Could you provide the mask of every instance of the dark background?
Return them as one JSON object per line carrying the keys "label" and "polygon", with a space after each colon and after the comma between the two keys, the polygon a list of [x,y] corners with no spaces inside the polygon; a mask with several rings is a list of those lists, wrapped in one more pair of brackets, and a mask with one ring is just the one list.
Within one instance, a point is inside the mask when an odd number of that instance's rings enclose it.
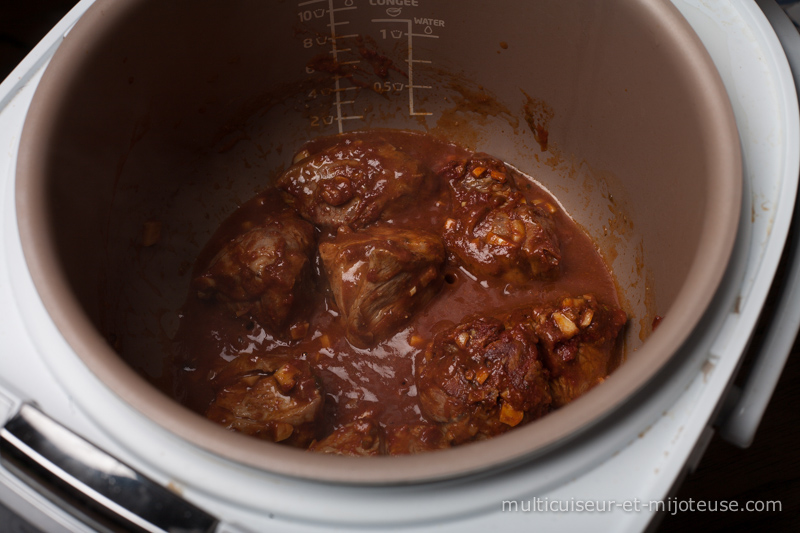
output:
{"label": "dark background", "polygon": [[[682,513],[661,516],[657,532],[686,531],[720,532],[739,531],[760,531],[779,532],[800,531],[800,341],[796,343],[753,445],[748,449],[742,450],[714,437],[696,471],[687,477],[673,495],[680,500],[692,499],[709,501],[736,500],[743,506],[748,500],[780,500],[782,512],[765,513],[731,512]],[[4,79],[60,18],[78,2],[71,0],[0,0],[0,79]],[[28,532],[34,530],[0,506],[0,531]],[[762,327],[770,319],[769,304],[752,344],[758,344]],[[744,366],[745,372],[750,361],[746,358]]]}

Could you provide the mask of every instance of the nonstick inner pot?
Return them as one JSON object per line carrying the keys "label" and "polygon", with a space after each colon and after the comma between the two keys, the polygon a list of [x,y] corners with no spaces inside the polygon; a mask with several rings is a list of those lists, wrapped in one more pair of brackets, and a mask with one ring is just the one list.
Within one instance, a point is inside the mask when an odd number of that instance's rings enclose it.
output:
{"label": "nonstick inner pot", "polygon": [[[516,2],[512,1],[409,2],[400,9],[365,0],[321,2],[99,0],[71,30],[42,79],[24,127],[16,182],[19,223],[26,259],[45,306],[73,349],[98,377],[126,401],[164,427],[214,453],[268,471],[330,481],[385,483],[429,480],[479,471],[538,453],[602,419],[653,376],[684,341],[707,306],[725,269],[737,228],[741,194],[741,164],[736,128],[724,88],[702,44],[669,2],[654,0]],[[492,440],[434,454],[358,461],[309,454],[229,433],[168,399],[147,381],[161,379],[166,344],[175,332],[177,312],[187,295],[191,262],[221,221],[290,163],[293,152],[305,139],[339,131],[386,127],[425,131],[508,161],[547,187],[595,241],[614,272],[629,320],[625,340],[627,360],[608,380],[578,400],[539,421]],[[159,246],[142,247],[142,227],[153,220],[161,225]],[[656,333],[651,328],[656,315],[665,317]]]}

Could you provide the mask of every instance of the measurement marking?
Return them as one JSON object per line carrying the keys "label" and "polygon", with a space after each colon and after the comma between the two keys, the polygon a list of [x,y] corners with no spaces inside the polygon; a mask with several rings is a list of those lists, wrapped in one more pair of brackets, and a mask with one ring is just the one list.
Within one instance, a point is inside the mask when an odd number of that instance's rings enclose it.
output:
{"label": "measurement marking", "polygon": [[353,87],[348,87],[337,89],[335,89],[331,92],[342,92],[347,91],[358,90],[359,87],[351,86]]}
{"label": "measurement marking", "polygon": [[429,116],[434,114],[427,112],[419,112],[415,110],[414,95],[414,89],[430,89],[430,86],[425,86],[415,85],[413,81],[413,63],[431,64],[432,62],[428,60],[413,59],[413,38],[418,37],[439,38],[439,35],[413,33],[412,28],[412,19],[372,19],[372,22],[379,23],[401,23],[407,26],[406,34],[408,45],[408,55],[406,62],[408,65],[408,82],[409,116]]}
{"label": "measurement marking", "polygon": [[309,1],[302,2],[298,4],[298,7],[302,7],[308,5],[324,2],[327,0],[307,0]]}
{"label": "measurement marking", "polygon": [[[331,44],[331,51],[334,61],[339,62],[338,56],[340,52],[350,52],[351,48],[345,48],[339,49],[336,42],[340,39],[358,37],[358,34],[350,34],[342,36],[337,36],[336,31],[337,26],[342,26],[349,25],[349,21],[336,21],[335,14],[340,11],[352,10],[358,8],[355,6],[334,9],[333,0],[328,0],[329,23]],[[342,92],[349,90],[353,90],[357,87],[352,87],[344,88],[340,86],[341,75],[334,76],[335,86],[333,90],[335,96],[336,118],[339,133],[343,133],[343,122],[346,120],[354,120],[363,118],[363,116],[344,116],[342,112],[342,105],[349,105],[354,103],[354,100],[343,101],[341,97]],[[361,60],[351,60],[349,61],[341,62],[342,65],[357,64]]]}
{"label": "measurement marking", "polygon": [[409,114],[412,116],[418,115],[414,107],[414,97],[413,64],[413,37],[411,21],[409,19],[408,24],[408,46],[409,50],[408,54],[409,76],[408,84],[409,90]]}
{"label": "measurement marking", "polygon": [[337,64],[341,65],[348,65],[357,64],[361,62],[360,60],[352,60],[354,61],[350,61],[340,62]]}
{"label": "measurement marking", "polygon": [[[335,12],[333,9],[333,0],[329,0],[329,25],[331,33],[331,51],[334,61],[338,61],[338,53],[336,41],[336,31]],[[342,123],[341,101],[340,94],[340,76],[336,75],[335,78],[335,102],[337,113],[337,118],[339,133],[343,132]]]}

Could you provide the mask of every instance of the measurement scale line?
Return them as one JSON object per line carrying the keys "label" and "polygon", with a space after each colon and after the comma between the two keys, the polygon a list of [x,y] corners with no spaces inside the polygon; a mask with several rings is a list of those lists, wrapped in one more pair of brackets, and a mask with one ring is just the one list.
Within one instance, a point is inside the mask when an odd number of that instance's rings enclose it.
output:
{"label": "measurement scale line", "polygon": [[414,107],[414,90],[413,67],[414,62],[413,53],[413,43],[412,22],[409,18],[407,21],[408,58],[407,56],[408,64],[408,84],[409,106],[409,113],[411,117],[416,115]]}
{"label": "measurement scale line", "polygon": [[358,116],[343,116],[338,119],[341,121],[346,120],[350,120],[363,119],[364,117],[360,115]]}
{"label": "measurement scale line", "polygon": [[406,33],[408,45],[408,56],[406,60],[408,67],[408,87],[409,109],[409,115],[414,116],[428,116],[434,114],[426,112],[416,112],[414,108],[414,88],[426,89],[430,89],[430,86],[419,86],[414,84],[413,79],[413,63],[431,64],[430,60],[415,60],[413,56],[413,37],[440,38],[436,35],[423,33],[414,33],[412,23],[413,25],[413,19],[371,19],[375,23],[390,23],[394,24],[401,23],[406,25],[407,29]]}
{"label": "measurement scale line", "polygon": [[348,35],[344,35],[336,37],[331,37],[331,40],[336,40],[354,38],[359,37],[359,34],[350,34]]}
{"label": "measurement scale line", "polygon": [[[335,20],[335,14],[332,10],[333,4],[333,0],[328,0],[329,12],[329,26],[331,29],[330,31],[332,54],[336,60],[338,53],[336,43]],[[338,79],[337,81],[337,89],[338,87]]]}
{"label": "measurement scale line", "polygon": [[333,11],[337,12],[342,11],[353,10],[357,9],[357,5],[352,7],[334,8]]}
{"label": "measurement scale line", "polygon": [[355,60],[351,61],[341,62],[337,63],[340,65],[348,65],[357,64],[361,62],[360,60]]}
{"label": "measurement scale line", "polygon": [[353,86],[351,87],[347,87],[333,90],[333,92],[342,92],[347,91],[358,90],[359,88],[360,87]]}
{"label": "measurement scale line", "polygon": [[[336,39],[337,38],[336,29],[337,24],[335,18],[335,12],[333,9],[333,0],[328,0],[329,23],[332,53],[333,59],[338,62],[338,53]],[[335,95],[335,103],[337,116],[337,120],[339,133],[343,133],[343,123],[341,107],[340,76],[335,76],[335,85],[334,89]]]}
{"label": "measurement scale line", "polygon": [[298,4],[298,7],[302,7],[313,4],[321,3],[327,1],[325,0],[307,0],[309,1],[305,1]]}
{"label": "measurement scale line", "polygon": [[[332,23],[328,24],[328,27],[344,25],[348,25],[349,23],[349,21],[344,21],[342,22],[330,22]],[[331,12],[331,16],[332,15],[335,13]]]}

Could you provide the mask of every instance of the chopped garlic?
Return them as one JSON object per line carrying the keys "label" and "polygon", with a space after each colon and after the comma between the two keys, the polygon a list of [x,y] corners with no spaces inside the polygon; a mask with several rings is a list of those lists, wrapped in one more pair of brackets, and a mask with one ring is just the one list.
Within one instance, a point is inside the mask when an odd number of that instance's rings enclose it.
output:
{"label": "chopped garlic", "polygon": [[291,424],[284,422],[277,422],[275,425],[275,442],[280,442],[287,439],[292,435],[294,428]]}
{"label": "chopped garlic", "polygon": [[470,336],[468,332],[464,331],[459,334],[455,339],[456,343],[459,347],[463,349],[468,345],[470,338]]}
{"label": "chopped garlic", "polygon": [[593,310],[591,309],[587,309],[582,318],[580,325],[584,328],[588,327],[592,322],[593,316]]}
{"label": "chopped garlic", "polygon": [[573,336],[579,332],[578,328],[573,321],[563,314],[559,312],[554,312],[552,316],[556,324],[562,333],[569,338]]}
{"label": "chopped garlic", "polygon": [[499,246],[513,246],[512,242],[500,236],[495,233],[488,233],[484,239],[486,243]]}
{"label": "chopped garlic", "polygon": [[280,367],[273,375],[280,386],[283,392],[287,392],[295,386],[297,380],[297,376],[301,373],[298,369],[287,363]]}
{"label": "chopped garlic", "polygon": [[513,427],[518,425],[522,421],[524,417],[524,412],[515,409],[508,402],[503,402],[501,409],[499,418],[501,422],[508,425]]}

